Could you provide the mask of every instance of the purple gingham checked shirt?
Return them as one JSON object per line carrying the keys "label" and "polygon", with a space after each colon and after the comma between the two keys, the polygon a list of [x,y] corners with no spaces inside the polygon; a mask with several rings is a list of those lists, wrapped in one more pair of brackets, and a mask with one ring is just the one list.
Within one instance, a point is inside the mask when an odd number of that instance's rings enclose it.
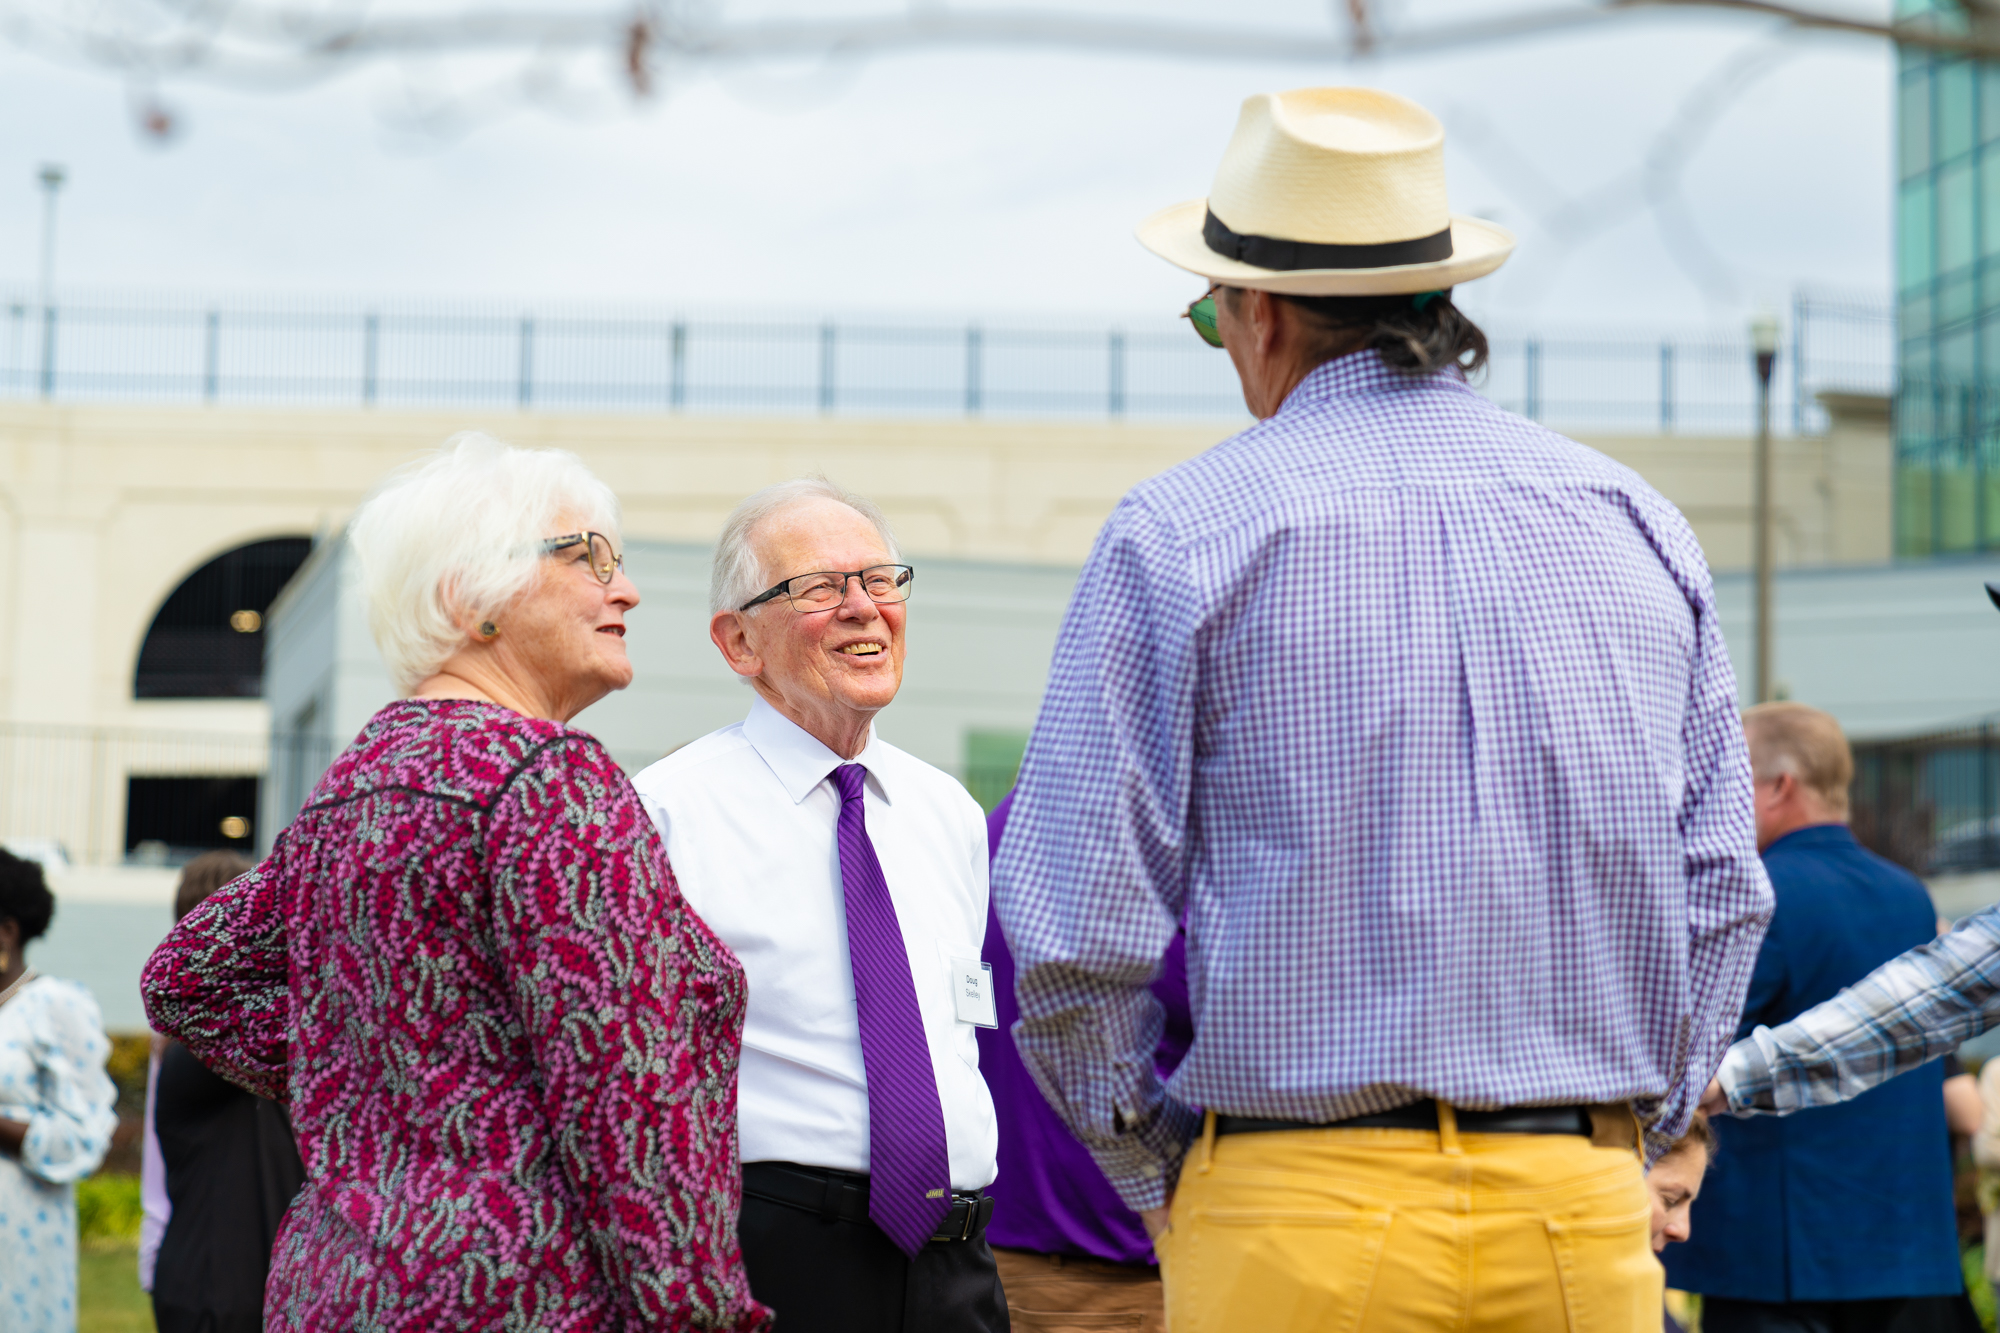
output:
{"label": "purple gingham checked shirt", "polygon": [[[1363,351],[1318,367],[1271,418],[1130,492],[1100,534],[1069,607],[992,887],[1017,970],[1019,1048],[1048,1098],[1134,1209],[1160,1205],[1203,1108],[1320,1123],[1434,1096],[1468,1107],[1638,1100],[1654,1146],[1680,1132],[1733,1032],[1773,898],[1754,844],[1750,778],[1729,666],[1702,553],[1680,513],[1626,467],[1494,406],[1452,373],[1406,377]],[[1186,904],[1195,1044],[1164,1090],[1152,1071],[1161,1010],[1147,989]]]}

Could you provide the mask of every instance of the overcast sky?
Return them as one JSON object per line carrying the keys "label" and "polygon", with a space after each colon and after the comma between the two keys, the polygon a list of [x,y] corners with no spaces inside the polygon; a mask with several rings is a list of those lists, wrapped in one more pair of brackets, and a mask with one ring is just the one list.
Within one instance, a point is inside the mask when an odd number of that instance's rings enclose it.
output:
{"label": "overcast sky", "polygon": [[[1179,308],[1200,286],[1136,245],[1133,224],[1160,205],[1203,195],[1244,95],[1311,84],[1366,83],[1417,98],[1445,120],[1453,206],[1514,227],[1521,247],[1507,269],[1462,293],[1468,306],[1518,327],[1736,328],[1755,303],[1783,304],[1800,284],[1886,295],[1890,283],[1891,51],[1871,38],[1785,36],[1767,21],[1680,11],[1640,15],[1564,34],[1430,56],[1330,65],[1247,63],[1015,50],[901,54],[844,66],[668,69],[666,95],[644,104],[613,95],[582,116],[517,104],[448,137],[408,134],[386,114],[411,87],[428,91],[492,71],[453,60],[411,70],[369,65],[315,88],[272,96],[171,81],[159,91],[181,128],[164,147],[139,134],[119,76],[18,48],[0,47],[0,280],[33,280],[39,241],[38,163],[62,162],[72,178],[60,201],[58,288],[386,299],[444,297],[834,313],[889,310],[957,317],[1118,317]],[[1637,178],[1668,125],[1687,112],[1716,113],[1679,171],[1673,245],[1635,187],[1610,193],[1616,208],[1562,220],[1564,204]],[[1111,12],[1325,33],[1328,6],[1285,0],[1106,2]],[[1533,0],[1408,0],[1390,21],[1412,26]],[[1752,71],[1733,99],[1709,92],[1732,69]],[[610,58],[577,66],[588,82]],[[1678,262],[1705,246],[1714,263]]]}

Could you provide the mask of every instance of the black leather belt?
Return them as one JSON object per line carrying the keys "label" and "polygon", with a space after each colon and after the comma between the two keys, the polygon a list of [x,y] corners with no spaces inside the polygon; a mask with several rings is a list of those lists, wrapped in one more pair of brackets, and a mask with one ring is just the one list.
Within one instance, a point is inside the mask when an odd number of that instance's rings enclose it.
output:
{"label": "black leather belt", "polygon": [[[869,1177],[864,1174],[783,1162],[756,1162],[743,1165],[744,1195],[816,1214],[824,1221],[868,1222]],[[953,1192],[951,1207],[931,1239],[935,1241],[975,1240],[983,1236],[995,1203],[981,1191]]]}
{"label": "black leather belt", "polygon": [[[1574,1134],[1591,1138],[1593,1130],[1589,1110],[1582,1106],[1528,1107],[1487,1110],[1453,1109],[1459,1133],[1473,1134]],[[1265,1119],[1217,1114],[1217,1134],[1327,1129],[1376,1128],[1438,1131],[1437,1102],[1428,1099],[1386,1111],[1366,1114],[1333,1122],[1317,1122]]]}

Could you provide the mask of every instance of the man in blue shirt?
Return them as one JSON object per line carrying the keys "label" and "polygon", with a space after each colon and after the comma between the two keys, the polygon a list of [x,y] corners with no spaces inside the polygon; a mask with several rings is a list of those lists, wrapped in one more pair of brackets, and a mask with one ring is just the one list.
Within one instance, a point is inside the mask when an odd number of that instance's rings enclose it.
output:
{"label": "man in blue shirt", "polygon": [[[1932,1062],[1845,1103],[1791,1116],[1718,1122],[1714,1172],[1694,1208],[1693,1238],[1665,1256],[1669,1285],[1704,1294],[1703,1333],[1885,1329],[1917,1304],[1961,1291],[1940,1065]],[[1845,824],[1854,762],[1835,719],[1798,703],[1753,707],[1744,716],[1753,772],[1758,843],[1776,895],[1776,911],[1757,961],[1738,1036],[1787,1021],[1936,934],[1936,913],[1923,885],[1907,872],[1859,847]]]}

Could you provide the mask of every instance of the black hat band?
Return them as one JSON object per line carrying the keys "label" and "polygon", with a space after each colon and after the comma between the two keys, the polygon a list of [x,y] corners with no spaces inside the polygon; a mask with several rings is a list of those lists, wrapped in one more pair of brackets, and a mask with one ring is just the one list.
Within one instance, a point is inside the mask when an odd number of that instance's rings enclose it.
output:
{"label": "black hat band", "polygon": [[1208,210],[1202,232],[1208,248],[1222,256],[1260,268],[1277,271],[1313,269],[1372,269],[1445,260],[1454,254],[1450,227],[1429,236],[1408,240],[1373,244],[1323,244],[1236,233]]}

